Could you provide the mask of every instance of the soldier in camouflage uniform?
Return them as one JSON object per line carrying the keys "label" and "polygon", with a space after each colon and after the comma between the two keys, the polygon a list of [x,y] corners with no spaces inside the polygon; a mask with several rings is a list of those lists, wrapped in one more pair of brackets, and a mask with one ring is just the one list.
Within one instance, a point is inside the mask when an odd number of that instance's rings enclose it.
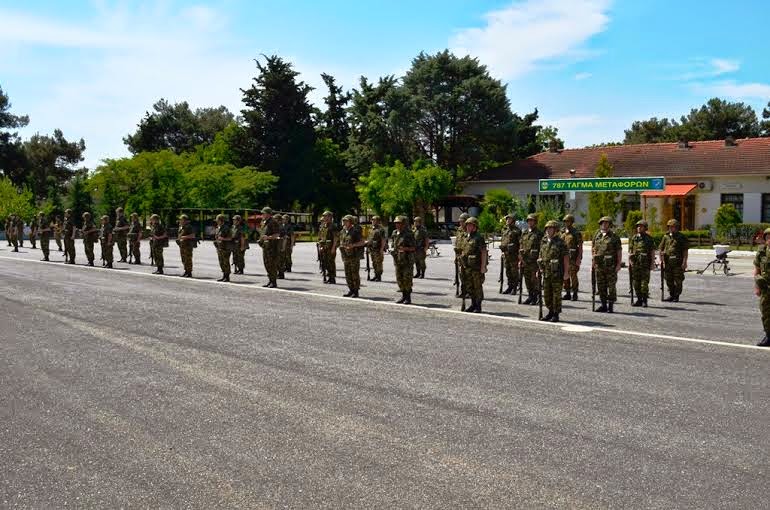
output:
{"label": "soldier in camouflage uniform", "polygon": [[17,225],[16,216],[13,214],[8,217],[6,230],[6,234],[10,243],[14,247],[13,252],[18,252],[18,248]]}
{"label": "soldier in camouflage uniform", "polygon": [[367,243],[368,250],[374,272],[374,276],[371,281],[381,281],[381,277],[383,272],[383,267],[384,253],[387,243],[386,231],[381,225],[381,221],[379,216],[372,216],[372,226]]}
{"label": "soldier in camouflage uniform", "polygon": [[294,227],[292,223],[289,214],[283,214],[283,234],[286,240],[281,242],[284,244],[284,251],[283,272],[291,272],[293,260],[292,259],[294,245],[296,241]]}
{"label": "soldier in camouflage uniform", "polygon": [[24,229],[24,222],[20,215],[15,215],[16,223],[16,236],[17,242],[19,247],[23,247]]}
{"label": "soldier in camouflage uniform", "polygon": [[402,296],[396,303],[411,304],[411,298],[413,278],[413,272],[415,245],[415,240],[411,231],[407,226],[407,217],[400,215],[395,218],[395,228],[391,235],[391,255],[393,256],[397,283]]}
{"label": "soldier in camouflage uniform", "polygon": [[49,261],[49,253],[50,239],[52,230],[48,218],[42,210],[38,214],[37,224],[38,228],[38,234],[40,238],[40,245],[44,257],[41,261]]}
{"label": "soldier in camouflage uniform", "polygon": [[[537,230],[537,217],[534,213],[527,216],[528,229],[522,233],[520,245],[519,269],[522,275],[522,280],[526,284],[528,295],[527,299],[522,304],[537,305],[539,300],[539,284],[537,276],[538,267],[537,262],[539,256],[542,233]],[[520,292],[523,292],[523,286]]]}
{"label": "soldier in camouflage uniform", "polygon": [[103,265],[108,268],[113,268],[113,250],[114,246],[113,235],[113,227],[110,223],[110,219],[108,215],[103,215],[101,218],[101,227],[99,235],[102,255]]}
{"label": "soldier in camouflage uniform", "polygon": [[71,209],[67,209],[65,212],[62,227],[62,231],[64,246],[65,264],[75,264],[75,245],[74,241],[75,235],[75,230],[76,230],[73,218],[73,213]]}
{"label": "soldier in camouflage uniform", "polygon": [[344,265],[346,282],[350,290],[342,297],[359,297],[360,283],[360,265],[361,253],[365,244],[362,235],[361,229],[354,225],[354,218],[349,215],[343,216],[343,227],[340,233],[340,252]]}
{"label": "soldier in camouflage uniform", "polygon": [[261,233],[259,242],[263,250],[263,262],[268,275],[269,282],[263,287],[270,288],[277,288],[277,280],[279,271],[280,257],[280,227],[276,220],[272,217],[272,209],[268,207],[262,208],[263,221]]}
{"label": "soldier in camouflage uniform", "polygon": [[759,304],[764,332],[764,336],[757,346],[766,347],[770,347],[770,228],[763,231],[764,246],[760,247],[754,259],[754,272],[755,286],[754,291],[755,295],[759,297]]}
{"label": "soldier in camouflage uniform", "polygon": [[637,300],[631,305],[637,307],[641,306],[648,307],[650,273],[654,266],[655,258],[655,247],[653,239],[647,232],[648,223],[644,220],[640,220],[636,224],[637,233],[629,240],[628,250],[629,252],[628,259],[629,271],[631,271],[632,284],[637,297]]}
{"label": "soldier in camouflage uniform", "polygon": [[462,213],[458,219],[458,225],[456,233],[454,249],[455,253],[455,270],[458,276],[460,287],[459,297],[466,295],[463,274],[460,264],[460,255],[462,251],[462,245],[466,237],[465,226],[464,227],[465,222],[470,216],[466,213]]}
{"label": "soldier in camouflage uniform", "polygon": [[578,276],[583,254],[583,240],[582,235],[578,230],[574,228],[574,216],[570,214],[566,214],[563,219],[565,225],[561,231],[560,236],[564,242],[568,250],[569,256],[569,279],[564,284],[566,291],[562,299],[578,301],[578,289],[579,285]]}
{"label": "soldier in camouflage uniform", "polygon": [[482,313],[482,302],[484,298],[483,289],[488,258],[486,243],[483,237],[478,231],[478,219],[470,216],[464,223],[466,234],[463,239],[462,248],[459,259],[463,274],[466,292],[472,304],[463,311],[467,312]]}
{"label": "soldier in camouflage uniform", "polygon": [[593,240],[592,252],[593,258],[593,266],[597,289],[602,305],[595,311],[613,313],[614,309],[614,304],[617,300],[617,282],[622,260],[622,246],[620,238],[611,230],[612,220],[609,216],[604,216],[599,221],[600,228]]}
{"label": "soldier in camouflage uniform", "polygon": [[320,257],[320,261],[325,270],[327,278],[325,283],[332,284],[336,284],[336,251],[339,239],[339,232],[338,228],[333,222],[333,214],[329,211],[325,211],[322,216],[322,221],[319,229],[318,246]]}
{"label": "soldier in camouflage uniform", "polygon": [[413,218],[414,225],[412,231],[415,238],[416,247],[415,254],[416,273],[413,277],[422,279],[425,275],[427,253],[430,241],[428,232],[423,223],[421,217],[418,216]]}
{"label": "soldier in camouflage uniform", "polygon": [[38,229],[36,219],[34,216],[29,223],[30,229],[30,233],[29,237],[31,246],[31,249],[37,249],[36,245],[37,235],[37,231]]}
{"label": "soldier in camouflage uniform", "polygon": [[54,220],[52,227],[55,242],[57,245],[59,252],[63,252],[62,243],[62,223],[61,218],[57,215]]}
{"label": "soldier in camouflage uniform", "polygon": [[215,236],[215,243],[222,277],[216,281],[221,282],[230,282],[230,258],[233,251],[233,231],[231,227],[227,222],[225,214],[219,214],[216,218],[217,228]]}
{"label": "soldier in camouflage uniform", "polygon": [[83,224],[81,231],[85,253],[89,266],[94,266],[94,246],[99,236],[99,230],[93,221],[90,212],[84,212],[82,216]]}
{"label": "soldier in camouflage uniform", "polygon": [[152,214],[150,218],[150,238],[152,242],[152,250],[155,263],[156,269],[152,274],[164,275],[164,262],[163,249],[168,246],[168,236],[166,228],[162,224],[158,214]]}
{"label": "soldier in camouflage uniform", "polygon": [[672,219],[667,222],[668,232],[662,239],[659,246],[661,268],[664,272],[665,281],[669,291],[669,296],[663,301],[672,302],[678,302],[683,289],[683,283],[687,267],[689,243],[687,239],[679,230],[679,221]]}
{"label": "soldier in camouflage uniform", "polygon": [[124,211],[122,207],[118,207],[115,212],[116,214],[116,219],[113,231],[113,235],[117,245],[120,256],[119,262],[123,263],[127,262],[128,253],[127,242],[127,234],[130,227],[129,223],[125,216]]}
{"label": "soldier in camouflage uniform", "polygon": [[559,322],[559,318],[562,308],[562,295],[563,285],[567,285],[570,278],[570,262],[569,249],[561,236],[557,234],[559,227],[557,221],[551,220],[546,223],[545,230],[545,235],[542,239],[538,259],[538,266],[539,270],[538,279],[542,274],[543,288],[543,302],[548,311],[547,315],[541,318],[542,321]]}
{"label": "soldier in camouflage uniform", "polygon": [[515,294],[517,290],[519,277],[518,273],[520,244],[522,232],[515,223],[515,217],[512,213],[505,216],[506,226],[502,229],[500,244],[501,255],[507,281],[507,286],[502,294]]}
{"label": "soldier in camouflage uniform", "polygon": [[4,225],[4,229],[6,237],[7,244],[10,248],[12,246],[11,237],[11,223],[12,215],[8,215],[10,216],[6,217]]}
{"label": "soldier in camouflage uniform", "polygon": [[137,212],[133,212],[130,216],[130,224],[127,236],[128,240],[128,248],[133,260],[132,264],[141,265],[141,260],[140,243],[143,233],[142,225],[139,221]]}
{"label": "soldier in camouflage uniform", "polygon": [[232,217],[233,225],[232,229],[233,253],[233,264],[235,268],[234,274],[244,274],[245,268],[245,260],[246,252],[249,248],[248,239],[248,231],[244,224],[242,216],[236,215]]}
{"label": "soldier in camouflage uniform", "polygon": [[184,270],[182,277],[192,278],[193,266],[193,251],[197,246],[197,241],[196,236],[189,219],[188,215],[182,214],[179,219],[180,219],[176,242],[180,250],[180,255]]}
{"label": "soldier in camouflage uniform", "polygon": [[277,275],[277,279],[285,279],[285,267],[287,254],[286,253],[286,247],[287,239],[286,232],[283,221],[283,215],[279,214],[276,214],[272,217],[278,226],[279,237],[278,250]]}

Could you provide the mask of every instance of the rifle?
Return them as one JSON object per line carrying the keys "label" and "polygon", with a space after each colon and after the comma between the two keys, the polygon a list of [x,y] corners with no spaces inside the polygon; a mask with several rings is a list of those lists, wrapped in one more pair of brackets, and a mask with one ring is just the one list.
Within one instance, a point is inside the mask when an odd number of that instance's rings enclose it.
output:
{"label": "rifle", "polygon": [[371,281],[370,272],[371,271],[370,264],[370,259],[369,248],[367,247],[365,248],[366,258],[366,265],[367,277],[367,281]]}
{"label": "rifle", "polygon": [[634,300],[634,288],[633,281],[632,266],[629,264],[628,268],[629,274],[630,293],[631,297],[631,303],[633,306]]}
{"label": "rifle", "polygon": [[543,315],[543,271],[542,269],[538,271],[538,276],[539,298],[538,296],[539,314],[538,319],[542,321]]}
{"label": "rifle", "polygon": [[664,263],[662,262],[660,266],[661,284],[660,282],[661,296],[661,301],[663,301],[665,297],[665,289],[664,268]]}
{"label": "rifle", "polygon": [[149,241],[150,251],[150,257],[151,261],[150,262],[151,266],[155,266],[154,255],[154,242],[155,242],[151,237]]}
{"label": "rifle", "polygon": [[[456,288],[456,297],[459,297],[461,293],[458,266],[459,262],[458,262],[457,258],[455,258],[454,271],[454,285]],[[463,304],[463,312],[464,310],[464,302]],[[463,298],[464,300],[464,295]]]}
{"label": "rifle", "polygon": [[593,262],[592,260],[591,275],[592,297],[592,311],[596,311],[596,282],[595,267]]}
{"label": "rifle", "polygon": [[523,268],[520,264],[518,268],[519,270],[518,291],[519,294],[518,299],[518,304],[521,305],[523,301],[522,302],[523,290]]}
{"label": "rifle", "polygon": [[317,251],[317,255],[319,262],[321,272],[323,276],[323,282],[327,284],[327,279],[326,266],[322,258],[321,252],[320,243],[316,243]]}
{"label": "rifle", "polygon": [[506,256],[504,252],[501,252],[501,260],[500,269],[499,284],[500,282],[499,289],[499,294],[503,294],[504,278],[504,268]]}

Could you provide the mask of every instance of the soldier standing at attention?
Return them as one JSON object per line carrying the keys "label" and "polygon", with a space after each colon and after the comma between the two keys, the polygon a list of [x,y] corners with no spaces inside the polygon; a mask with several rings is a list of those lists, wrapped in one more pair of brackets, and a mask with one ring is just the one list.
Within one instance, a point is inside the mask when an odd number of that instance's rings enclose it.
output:
{"label": "soldier standing at attention", "polygon": [[101,218],[100,240],[101,246],[103,263],[108,268],[113,268],[113,250],[114,246],[113,237],[113,228],[110,223],[110,219],[108,215],[103,215]]}
{"label": "soldier standing at attention", "polygon": [[12,215],[9,215],[6,219],[5,221],[4,228],[6,236],[7,245],[10,247],[12,246],[11,237],[11,223]]}
{"label": "soldier standing at attention", "polygon": [[292,223],[289,214],[283,214],[283,223],[284,235],[286,239],[284,242],[285,244],[283,272],[291,272],[292,262],[293,248],[296,240],[295,236],[294,227]]}
{"label": "soldier standing at attention", "polygon": [[272,209],[268,207],[262,208],[263,222],[262,231],[260,237],[260,242],[263,249],[263,262],[268,275],[269,282],[262,287],[269,288],[277,288],[277,280],[280,261],[280,227],[276,220],[272,217]]}
{"label": "soldier standing at attention", "polygon": [[630,239],[628,249],[629,253],[628,258],[629,269],[632,275],[632,283],[637,299],[631,306],[637,307],[641,306],[648,307],[650,273],[654,266],[655,256],[655,247],[653,239],[647,232],[648,223],[644,220],[640,220],[636,224],[637,233]]}
{"label": "soldier standing at attention", "polygon": [[462,268],[466,292],[471,301],[471,306],[463,311],[474,313],[482,313],[481,305],[484,297],[483,292],[483,285],[487,268],[488,253],[485,240],[478,231],[478,219],[470,216],[464,223],[466,234],[463,241],[460,257],[460,264]]}
{"label": "soldier standing at attention", "polygon": [[393,257],[397,282],[399,290],[402,294],[402,298],[396,303],[411,304],[411,295],[412,291],[415,242],[413,234],[407,227],[407,217],[400,215],[395,218],[395,228],[391,236],[391,253]]}
{"label": "soldier standing at attention", "polygon": [[150,218],[150,238],[152,242],[152,248],[156,269],[152,274],[164,275],[164,266],[163,249],[168,246],[168,235],[166,229],[162,224],[158,214],[152,214]]}
{"label": "soldier standing at attention", "polygon": [[127,236],[130,226],[126,218],[122,207],[118,207],[115,212],[116,214],[116,219],[113,231],[114,238],[117,244],[120,257],[119,262],[123,263],[127,262],[128,253],[127,248]]}
{"label": "soldier standing at attention", "polygon": [[568,248],[561,236],[557,235],[559,227],[557,221],[551,220],[546,223],[545,230],[545,235],[542,240],[538,261],[539,271],[543,278],[543,301],[548,310],[548,314],[541,318],[542,321],[559,322],[559,318],[562,308],[562,287],[570,282],[570,257]]}
{"label": "soldier standing at attention", "polygon": [[90,212],[84,212],[82,216],[83,224],[81,231],[85,253],[88,261],[88,266],[94,266],[94,245],[99,235],[99,230],[94,223]]}
{"label": "soldier standing at attention", "polygon": [[16,223],[16,234],[17,242],[19,247],[23,247],[24,227],[24,222],[20,215],[15,215]]}
{"label": "soldier standing at attention", "polygon": [[754,273],[755,285],[754,292],[760,299],[759,304],[764,332],[764,338],[756,345],[762,347],[770,347],[770,228],[764,230],[763,234],[764,244],[758,251],[754,260]]}
{"label": "soldier standing at attention", "polygon": [[374,271],[374,276],[371,281],[381,281],[381,277],[383,272],[383,268],[384,252],[387,242],[385,229],[381,225],[381,220],[379,216],[372,216],[372,226],[367,243],[368,248],[371,261]]}
{"label": "soldier standing at attention", "polygon": [[504,217],[506,225],[503,229],[501,235],[500,247],[507,281],[507,286],[502,294],[514,294],[518,285],[519,276],[518,273],[518,264],[520,244],[522,232],[515,223],[515,215],[509,214]]}
{"label": "soldier standing at attention", "polygon": [[[539,256],[542,233],[537,230],[537,217],[534,213],[527,216],[528,229],[522,233],[520,245],[520,257],[519,264],[523,282],[527,284],[528,298],[522,304],[534,305],[538,304],[539,288],[539,284],[537,276],[538,267],[537,262]],[[522,287],[519,292],[524,292]]]}
{"label": "soldier standing at attention", "polygon": [[216,281],[221,282],[229,282],[230,270],[230,257],[233,250],[233,234],[232,229],[226,221],[226,217],[223,213],[216,216],[217,229],[215,236],[215,243],[222,277]]}
{"label": "soldier standing at attention", "polygon": [[339,232],[338,228],[333,222],[333,216],[332,212],[327,210],[322,214],[322,221],[319,230],[318,246],[322,264],[327,277],[326,283],[331,284],[336,284],[336,251],[339,239]]}
{"label": "soldier standing at attention", "polygon": [[13,252],[18,252],[18,248],[17,225],[16,217],[13,213],[9,218],[8,223],[8,227],[6,231],[10,244],[14,247]]}
{"label": "soldier standing at attention", "polygon": [[60,216],[56,215],[53,224],[52,228],[55,242],[57,245],[59,253],[63,251],[61,237],[62,239],[62,222]]}
{"label": "soldier standing at attention", "polygon": [[415,254],[415,259],[416,271],[415,278],[424,278],[425,275],[427,251],[429,247],[429,235],[427,230],[424,226],[421,217],[417,216],[413,218],[414,224],[412,231],[415,238],[416,247]]}
{"label": "soldier standing at attention", "polygon": [[193,262],[193,251],[197,244],[197,240],[188,216],[185,213],[180,216],[180,222],[176,241],[180,250],[180,256],[182,261],[184,272],[181,277],[192,278]]}
{"label": "soldier standing at attention", "polygon": [[44,257],[41,261],[49,261],[49,248],[51,232],[50,224],[48,218],[41,210],[38,214],[37,224],[38,228],[38,234],[40,237],[40,243],[42,252]]}
{"label": "soldier standing at attention", "polygon": [[578,301],[578,286],[579,288],[578,276],[583,254],[583,240],[582,235],[578,230],[574,228],[574,216],[570,214],[566,214],[563,219],[565,225],[561,231],[560,236],[567,248],[569,256],[569,279],[565,281],[564,286],[566,291],[562,299]]}
{"label": "soldier standing at attention", "polygon": [[343,216],[343,227],[340,233],[340,251],[343,260],[346,280],[349,290],[343,297],[359,297],[360,283],[360,254],[365,243],[362,237],[361,229],[354,225],[354,218],[349,215]]}
{"label": "soldier standing at attention", "polygon": [[232,237],[233,251],[233,264],[235,268],[234,274],[244,274],[245,266],[245,253],[248,248],[247,234],[244,230],[243,220],[241,215],[235,215],[233,218]]}
{"label": "soldier standing at attention", "polygon": [[286,248],[287,240],[283,220],[283,215],[277,214],[272,217],[278,225],[279,233],[278,253],[277,270],[277,279],[285,279],[284,271],[286,260]]}
{"label": "soldier standing at attention", "polygon": [[668,233],[664,235],[659,245],[661,269],[664,273],[665,280],[669,291],[669,296],[663,300],[669,302],[678,302],[683,289],[684,274],[687,268],[688,254],[689,244],[687,239],[679,230],[679,222],[674,219],[670,219],[667,223]]}
{"label": "soldier standing at attention", "polygon": [[602,305],[595,311],[613,313],[613,305],[617,299],[617,275],[621,268],[622,254],[622,246],[620,238],[611,230],[612,220],[609,216],[604,216],[599,221],[600,228],[593,240],[592,250],[596,284]]}
{"label": "soldier standing at attention", "polygon": [[454,248],[455,254],[455,269],[458,275],[460,286],[460,292],[459,296],[465,296],[465,286],[463,273],[460,266],[460,255],[462,251],[462,244],[466,238],[465,225],[464,227],[465,222],[470,216],[466,213],[462,213],[458,219],[458,227],[456,231],[455,244]]}
{"label": "soldier standing at attention", "polygon": [[31,249],[37,249],[36,245],[37,233],[38,229],[36,219],[34,216],[29,223],[30,227],[30,237],[29,235],[31,245]]}
{"label": "soldier standing at attention", "polygon": [[138,214],[134,211],[130,216],[130,224],[127,236],[128,240],[128,248],[133,259],[133,264],[141,265],[140,242],[142,238],[142,232],[143,230],[138,218]]}
{"label": "soldier standing at attention", "polygon": [[64,247],[65,263],[70,264],[75,264],[75,245],[74,241],[75,235],[75,230],[76,230],[73,218],[73,213],[71,209],[67,209],[65,212],[62,227],[62,231],[64,243]]}

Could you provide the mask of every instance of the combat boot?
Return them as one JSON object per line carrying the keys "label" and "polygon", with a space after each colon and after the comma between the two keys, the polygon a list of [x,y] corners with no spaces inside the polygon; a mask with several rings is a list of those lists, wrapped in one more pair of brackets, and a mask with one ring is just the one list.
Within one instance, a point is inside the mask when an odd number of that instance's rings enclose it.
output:
{"label": "combat boot", "polygon": [[465,312],[469,313],[473,313],[477,312],[477,301],[475,300],[471,300],[471,305],[464,310]]}
{"label": "combat boot", "polygon": [[543,317],[538,320],[542,321],[551,321],[554,315],[552,311],[550,309],[547,314]]}
{"label": "combat boot", "polygon": [[642,305],[645,308],[649,307],[648,306],[648,297],[644,295]]}
{"label": "combat boot", "polygon": [[578,289],[576,288],[572,290],[572,301],[577,301],[578,299]]}
{"label": "combat boot", "polygon": [[14,252],[19,252],[18,247],[15,247],[13,251]]}
{"label": "combat boot", "polygon": [[336,282],[335,278],[329,278],[328,280],[327,278],[327,283],[330,284],[336,284]]}
{"label": "combat boot", "polygon": [[645,299],[641,297],[637,297],[637,300],[630,305],[634,307],[639,307],[643,305],[644,300]]}
{"label": "combat boot", "polygon": [[601,302],[601,306],[595,310],[596,312],[601,313],[606,313],[608,310],[606,301],[602,300]]}
{"label": "combat boot", "polygon": [[114,263],[111,262],[107,263],[106,268],[113,269],[113,264]]}
{"label": "combat boot", "polygon": [[534,299],[534,296],[531,294],[529,294],[527,298],[523,302],[523,304],[528,305],[532,304]]}
{"label": "combat boot", "polygon": [[397,300],[396,303],[400,304],[404,304],[406,300],[406,292],[402,292],[402,296],[401,299]]}
{"label": "combat boot", "polygon": [[763,339],[757,344],[755,345],[762,347],[770,347],[770,336],[766,333]]}
{"label": "combat boot", "polygon": [[353,290],[351,296],[349,297],[355,298],[359,298],[359,290]]}
{"label": "combat boot", "polygon": [[409,291],[405,293],[405,299],[403,304],[412,304],[411,299],[411,291]]}
{"label": "combat boot", "polygon": [[608,304],[608,307],[607,312],[609,313],[613,313],[614,311],[613,306],[614,308],[614,302],[610,301]]}
{"label": "combat boot", "polygon": [[559,318],[559,313],[554,313],[552,318],[551,318],[550,322],[557,323],[558,323],[560,319]]}
{"label": "combat boot", "polygon": [[513,293],[513,287],[512,285],[508,285],[508,287],[501,293],[509,295]]}
{"label": "combat boot", "polygon": [[349,290],[347,293],[343,294],[343,297],[351,297],[353,293],[353,291],[354,290],[350,289]]}
{"label": "combat boot", "polygon": [[283,272],[279,272],[277,278],[280,279],[285,279],[285,276]]}
{"label": "combat boot", "polygon": [[567,290],[564,295],[562,299],[566,301],[571,300],[572,296],[571,291],[569,290]]}

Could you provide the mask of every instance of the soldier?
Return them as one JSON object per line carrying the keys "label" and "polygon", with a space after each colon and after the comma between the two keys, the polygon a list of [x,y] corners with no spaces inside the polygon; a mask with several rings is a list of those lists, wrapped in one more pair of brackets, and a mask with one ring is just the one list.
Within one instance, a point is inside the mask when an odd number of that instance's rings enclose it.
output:
{"label": "soldier", "polygon": [[667,222],[668,232],[662,239],[659,246],[661,270],[664,271],[665,280],[669,291],[669,297],[662,300],[668,302],[678,302],[683,289],[684,274],[687,268],[688,254],[689,247],[687,238],[679,232],[679,221],[672,219]]}
{"label": "soldier", "polygon": [[[537,216],[534,214],[528,214],[527,219],[528,229],[522,233],[519,254],[519,269],[522,275],[522,279],[527,288],[528,297],[522,304],[534,305],[538,305],[539,288],[539,284],[537,276],[538,267],[537,262],[539,256],[542,233],[537,230]],[[519,291],[523,293],[523,285]]]}
{"label": "soldier", "polygon": [[427,251],[429,246],[430,241],[428,231],[423,225],[422,218],[418,216],[413,218],[414,224],[412,231],[415,238],[416,247],[415,254],[416,273],[413,277],[422,279],[425,275]]}
{"label": "soldier", "polygon": [[333,222],[333,216],[332,212],[327,210],[322,214],[322,221],[319,229],[318,246],[321,264],[326,274],[327,279],[325,283],[332,284],[336,284],[336,251],[339,240],[339,229]]}
{"label": "soldier", "polygon": [[139,220],[137,212],[133,212],[130,216],[130,224],[127,236],[128,240],[128,249],[133,260],[132,264],[141,265],[141,260],[140,243],[143,233],[143,229]]}
{"label": "soldier", "polygon": [[57,245],[59,252],[63,252],[62,245],[62,221],[59,215],[56,215],[53,224],[52,228],[55,242]]}
{"label": "soldier", "polygon": [[483,285],[487,268],[488,254],[485,240],[478,231],[478,219],[470,216],[464,223],[465,233],[460,258],[460,264],[462,268],[466,292],[471,301],[471,306],[462,311],[474,313],[482,313],[481,305],[484,297],[483,292]]}
{"label": "soldier", "polygon": [[260,239],[260,243],[263,249],[263,262],[268,275],[269,282],[263,287],[270,288],[277,288],[277,281],[280,259],[280,227],[277,222],[272,216],[273,211],[270,207],[266,207],[261,210],[263,217],[263,224]]}
{"label": "soldier", "polygon": [[283,215],[279,214],[275,214],[273,217],[278,226],[279,236],[278,250],[277,275],[277,279],[285,279],[284,269],[286,261],[286,244],[287,240],[285,234],[286,233],[283,222]]}
{"label": "soldier", "polygon": [[249,249],[248,240],[248,234],[244,227],[242,216],[236,214],[233,218],[232,236],[233,254],[233,264],[235,268],[234,274],[244,274],[245,266],[245,252]]}
{"label": "soldier", "polygon": [[12,215],[8,215],[10,216],[7,216],[5,221],[4,228],[6,236],[7,245],[10,247],[12,246],[11,237],[11,224]]}
{"label": "soldier", "polygon": [[646,308],[648,304],[650,273],[654,266],[655,258],[655,247],[653,239],[647,232],[648,223],[644,220],[639,220],[636,224],[637,233],[629,240],[628,251],[628,262],[632,277],[632,283],[637,299],[631,306],[637,307],[642,306]]}
{"label": "soldier", "polygon": [[411,304],[411,294],[412,290],[415,241],[413,234],[407,227],[407,218],[402,215],[396,217],[395,222],[395,228],[391,235],[391,253],[393,257],[397,282],[399,290],[402,294],[401,299],[396,303]]}
{"label": "soldier", "polygon": [[754,292],[760,299],[759,303],[763,328],[765,333],[763,339],[756,345],[763,347],[770,347],[770,228],[764,230],[763,237],[765,245],[758,250],[754,260],[754,273],[755,285]]}
{"label": "soldier", "polygon": [[470,216],[466,213],[462,213],[458,219],[458,227],[456,231],[455,246],[454,245],[455,257],[455,270],[459,280],[460,290],[458,297],[465,296],[465,286],[463,278],[463,273],[460,269],[460,255],[462,251],[462,245],[466,237],[465,226],[464,227],[465,222]]}
{"label": "soldier", "polygon": [[381,220],[379,216],[372,216],[372,227],[367,242],[367,246],[374,271],[374,276],[371,280],[380,282],[383,271],[384,252],[387,244],[386,231],[381,225]]}
{"label": "soldier", "polygon": [[158,214],[152,214],[150,218],[150,239],[152,242],[152,253],[155,263],[156,269],[152,274],[164,275],[164,262],[163,249],[168,246],[168,236],[166,228],[162,224]]}
{"label": "soldier", "polygon": [[293,250],[296,240],[296,236],[294,231],[294,227],[291,221],[289,214],[283,214],[283,225],[285,240],[281,242],[285,244],[283,271],[286,272],[291,272]]}
{"label": "soldier", "polygon": [[343,216],[343,227],[340,233],[340,252],[343,260],[346,280],[349,290],[343,297],[359,297],[360,283],[360,266],[361,252],[365,243],[363,239],[361,230],[354,225],[354,218],[349,215]]}
{"label": "soldier", "polygon": [[88,266],[94,266],[94,245],[98,238],[99,234],[99,230],[94,223],[90,212],[84,212],[82,216],[83,221],[83,225],[81,229],[81,232],[83,239],[84,250],[88,261]]}
{"label": "soldier", "polygon": [[38,233],[38,229],[36,219],[37,218],[33,217],[29,224],[30,228],[30,233],[29,237],[31,246],[31,249],[37,249],[36,245],[36,241]]}
{"label": "soldier", "polygon": [[118,207],[115,212],[116,214],[116,219],[113,231],[113,235],[117,245],[120,256],[119,262],[123,263],[127,262],[128,253],[127,246],[127,236],[130,226],[128,221],[125,216],[124,211],[122,207]]}
{"label": "soldier", "polygon": [[176,242],[178,244],[184,271],[182,277],[192,278],[193,262],[193,251],[197,246],[196,236],[191,224],[189,218],[186,214],[182,214],[179,218],[180,222]]}
{"label": "soldier", "polygon": [[601,306],[595,311],[613,313],[613,305],[617,299],[617,275],[621,268],[622,256],[622,246],[620,238],[610,229],[612,225],[612,218],[605,216],[599,220],[600,228],[593,240],[592,251],[596,285],[601,302]]}
{"label": "soldier", "polygon": [[230,270],[230,257],[233,251],[233,229],[226,221],[227,217],[223,214],[219,214],[216,218],[217,228],[215,238],[215,243],[222,277],[216,281],[221,282],[229,282]]}
{"label": "soldier", "polygon": [[10,242],[13,247],[13,252],[18,252],[19,242],[18,244],[17,224],[16,215],[12,214],[9,218],[8,223],[9,226],[7,230],[7,234],[9,238]]}
{"label": "soldier", "polygon": [[504,217],[506,225],[503,229],[501,235],[500,248],[507,281],[507,286],[502,294],[514,294],[518,285],[519,276],[518,273],[518,264],[520,244],[522,232],[515,223],[515,215],[509,214]]}
{"label": "soldier", "polygon": [[49,261],[49,248],[51,232],[51,228],[48,219],[43,211],[38,212],[37,220],[38,234],[40,238],[40,244],[43,255],[42,261]]}
{"label": "soldier", "polygon": [[578,279],[579,270],[582,262],[583,250],[583,241],[582,234],[573,226],[575,218],[570,214],[566,214],[563,219],[565,225],[561,231],[560,236],[567,248],[569,255],[569,279],[565,280],[564,286],[566,290],[563,299],[577,301],[579,284]]}
{"label": "soldier", "polygon": [[75,264],[75,245],[74,241],[75,237],[75,230],[76,230],[73,217],[73,213],[71,209],[67,209],[64,214],[64,218],[62,224],[62,232],[64,244],[64,248],[65,264]]}
{"label": "soldier", "polygon": [[110,219],[108,215],[103,215],[101,218],[101,227],[99,236],[101,245],[103,266],[109,268],[113,268],[113,251],[114,247],[113,234],[113,228],[110,223]]}
{"label": "soldier", "polygon": [[557,221],[551,220],[546,223],[544,236],[541,242],[538,261],[538,279],[542,274],[543,288],[543,302],[549,312],[539,320],[559,323],[559,316],[562,309],[562,287],[570,282],[570,256],[567,245],[561,236],[557,234],[559,227]]}
{"label": "soldier", "polygon": [[16,223],[16,234],[17,242],[19,247],[23,247],[24,229],[24,222],[20,215],[15,215]]}

